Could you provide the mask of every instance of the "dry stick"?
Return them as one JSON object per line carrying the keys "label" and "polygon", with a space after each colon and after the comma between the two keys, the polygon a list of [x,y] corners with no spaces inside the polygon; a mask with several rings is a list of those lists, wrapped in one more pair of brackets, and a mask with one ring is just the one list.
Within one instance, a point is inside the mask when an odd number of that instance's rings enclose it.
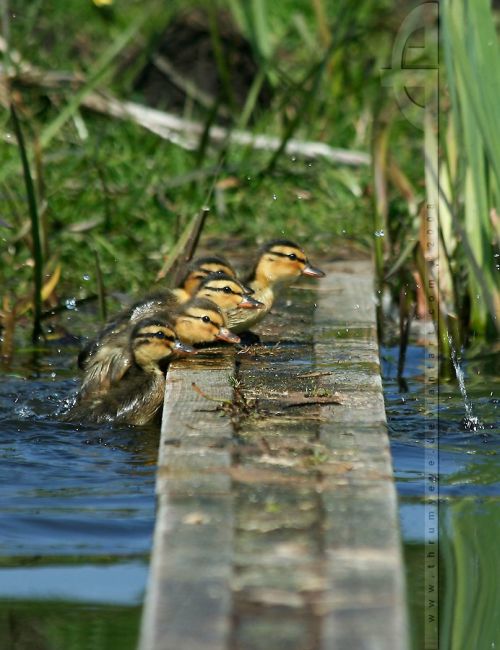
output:
{"label": "dry stick", "polygon": [[[198,140],[203,130],[203,124],[180,118],[174,115],[131,102],[122,102],[114,98],[100,94],[93,93],[85,97],[82,104],[89,109],[122,119],[128,119],[140,125],[161,137],[169,140],[186,149],[193,150],[198,146]],[[323,157],[331,162],[354,166],[361,166],[370,164],[370,155],[364,152],[335,148],[321,142],[290,139],[286,144],[285,153],[292,155],[301,155],[310,158],[318,158]],[[227,143],[235,145],[249,146],[256,150],[275,151],[280,148],[282,140],[277,137],[262,135],[255,135],[247,131],[236,130],[232,131],[220,126],[211,126],[209,133],[210,140],[215,143]]]}
{"label": "dry stick", "polygon": [[208,212],[207,208],[204,205],[199,212],[190,233],[185,247],[181,257],[177,261],[176,271],[174,277],[175,287],[182,281],[183,268],[192,258],[197,247],[202,230],[203,229]]}
{"label": "dry stick", "polygon": [[93,251],[95,260],[96,278],[97,282],[98,298],[100,318],[103,323],[105,323],[107,319],[106,293],[103,278],[100,261],[100,257],[97,248],[94,248]]}

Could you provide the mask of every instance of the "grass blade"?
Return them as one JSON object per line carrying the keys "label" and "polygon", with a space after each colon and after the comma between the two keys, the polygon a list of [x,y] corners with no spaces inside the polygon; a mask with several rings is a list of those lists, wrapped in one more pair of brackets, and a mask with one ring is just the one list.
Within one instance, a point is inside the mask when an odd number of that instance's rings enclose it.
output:
{"label": "grass blade", "polygon": [[28,204],[31,226],[31,231],[33,243],[33,249],[34,265],[33,272],[34,288],[33,301],[34,307],[32,341],[36,344],[43,332],[41,324],[42,304],[42,296],[43,258],[41,239],[41,228],[34,185],[30,170],[28,155],[22,131],[14,105],[11,102],[10,107],[11,116],[14,129],[19,148],[26,190],[26,196]]}

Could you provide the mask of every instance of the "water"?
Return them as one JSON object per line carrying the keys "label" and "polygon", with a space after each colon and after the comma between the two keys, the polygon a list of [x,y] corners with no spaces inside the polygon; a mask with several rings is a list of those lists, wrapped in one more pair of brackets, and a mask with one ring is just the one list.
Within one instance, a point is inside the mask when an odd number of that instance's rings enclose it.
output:
{"label": "water", "polygon": [[448,338],[451,349],[451,359],[454,367],[458,385],[464,403],[465,411],[465,415],[463,420],[463,424],[466,429],[476,431],[483,427],[478,418],[474,414],[472,404],[468,396],[465,384],[465,377],[464,372],[458,358],[457,352],[454,346],[451,336],[448,333]]}
{"label": "water", "polygon": [[[46,353],[18,355],[12,373],[0,377],[0,480],[1,484],[0,527],[0,637],[2,650],[129,650],[135,649],[154,520],[154,477],[159,432],[98,426],[81,428],[57,421],[52,414],[76,388],[74,365],[75,349],[54,349]],[[439,419],[439,461],[440,647],[453,650],[500,647],[499,600],[496,589],[500,566],[497,550],[500,531],[499,413],[498,408],[500,351],[474,349],[461,362],[464,395],[455,379],[441,379],[438,409],[429,412],[425,397],[425,350],[415,345],[408,350],[406,372],[408,392],[400,392],[397,380],[397,348],[385,347],[382,352],[386,399],[405,547],[414,650],[423,650],[425,588],[424,497],[426,482],[424,421],[430,417]],[[474,417],[484,427],[474,431],[463,424]]]}
{"label": "water", "polygon": [[154,481],[158,432],[100,426],[82,428],[57,421],[53,414],[75,390],[74,368],[75,350],[65,348],[38,355],[20,353],[14,367],[0,378],[0,477],[1,491],[0,516],[0,647],[4,650],[134,649],[136,643],[154,521]]}
{"label": "water", "polygon": [[[400,511],[405,553],[414,650],[433,646],[424,643],[427,566],[425,540],[424,496],[428,478],[425,462],[425,423],[430,417],[438,421],[439,439],[439,493],[438,508],[439,542],[439,647],[448,650],[486,649],[500,647],[500,598],[497,587],[500,565],[498,542],[500,531],[500,474],[499,470],[500,436],[499,398],[500,388],[500,350],[470,350],[461,363],[458,382],[451,378],[439,380],[439,399],[434,410],[430,411],[426,397],[425,370],[426,354],[422,347],[412,346],[408,351],[405,375],[408,382],[408,392],[400,392],[397,380],[397,348],[385,348],[382,352],[386,402],[394,465],[400,501]],[[482,424],[482,428],[467,426],[471,421]]]}

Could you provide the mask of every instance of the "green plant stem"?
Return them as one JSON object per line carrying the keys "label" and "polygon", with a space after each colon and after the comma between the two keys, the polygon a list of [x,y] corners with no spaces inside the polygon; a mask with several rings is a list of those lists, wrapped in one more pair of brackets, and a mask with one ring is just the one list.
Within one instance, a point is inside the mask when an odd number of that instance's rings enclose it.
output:
{"label": "green plant stem", "polygon": [[16,138],[18,143],[26,189],[26,194],[30,216],[33,247],[34,266],[33,270],[34,274],[34,295],[33,299],[34,309],[32,341],[36,344],[43,332],[41,324],[42,302],[41,293],[42,289],[43,267],[43,255],[41,241],[39,213],[38,212],[35,190],[29,166],[28,156],[22,131],[14,105],[10,103],[10,111]]}
{"label": "green plant stem", "polygon": [[380,122],[374,125],[374,131],[372,141],[372,162],[374,193],[374,232],[379,234],[375,236],[375,258],[377,275],[380,280],[383,276],[384,262],[389,250],[388,211],[387,178],[388,154],[388,147],[391,122]]}

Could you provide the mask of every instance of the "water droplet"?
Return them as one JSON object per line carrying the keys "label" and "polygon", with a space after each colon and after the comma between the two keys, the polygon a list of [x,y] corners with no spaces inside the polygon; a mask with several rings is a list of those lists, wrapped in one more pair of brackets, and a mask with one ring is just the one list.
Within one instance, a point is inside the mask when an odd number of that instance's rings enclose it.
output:
{"label": "water droplet", "polygon": [[375,237],[380,238],[385,236],[384,230],[379,230],[374,232]]}
{"label": "water droplet", "polygon": [[76,298],[73,297],[71,298],[66,299],[65,304],[66,308],[70,310],[71,310],[75,309],[76,305]]}
{"label": "water droplet", "polygon": [[82,277],[83,280],[85,281],[89,281],[90,279],[90,275],[88,274],[84,274]]}
{"label": "water droplet", "polygon": [[277,199],[277,195],[273,193],[272,197],[275,202]]}

